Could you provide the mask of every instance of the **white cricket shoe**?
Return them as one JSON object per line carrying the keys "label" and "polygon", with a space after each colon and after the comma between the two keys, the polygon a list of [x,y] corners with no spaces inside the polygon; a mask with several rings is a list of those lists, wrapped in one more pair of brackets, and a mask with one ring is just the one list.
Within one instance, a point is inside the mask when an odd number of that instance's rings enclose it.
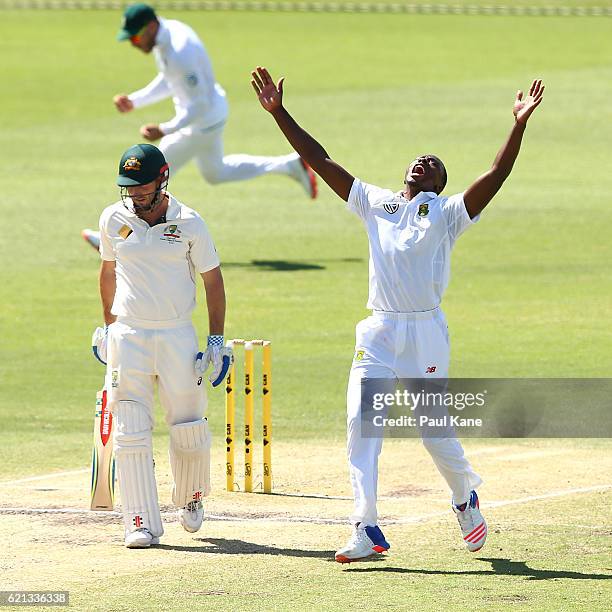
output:
{"label": "white cricket shoe", "polygon": [[484,546],[487,536],[488,531],[486,522],[479,509],[479,500],[476,491],[472,491],[470,497],[463,510],[453,504],[452,506],[462,531],[463,538],[470,552],[476,552]]}
{"label": "white cricket shoe", "polygon": [[187,532],[194,533],[198,531],[202,524],[204,516],[203,506],[201,501],[193,500],[186,505],[185,507],[178,510],[178,519],[180,523]]}
{"label": "white cricket shoe", "polygon": [[100,243],[100,233],[101,232],[86,228],[81,231],[81,235],[86,242],[93,248],[97,251],[99,251]]}
{"label": "white cricket shoe", "polygon": [[299,155],[295,154],[289,163],[290,176],[300,183],[311,199],[316,199],[318,192],[316,175],[308,164]]}
{"label": "white cricket shoe", "polygon": [[348,563],[368,558],[373,555],[379,554],[387,551],[390,547],[382,532],[378,526],[364,526],[360,524],[353,525],[353,532],[346,546],[335,553],[335,560],[340,563]]}
{"label": "white cricket shoe", "polygon": [[153,536],[149,530],[145,528],[141,528],[131,532],[127,532],[125,536],[125,546],[128,548],[149,548],[150,546],[159,544],[159,537]]}

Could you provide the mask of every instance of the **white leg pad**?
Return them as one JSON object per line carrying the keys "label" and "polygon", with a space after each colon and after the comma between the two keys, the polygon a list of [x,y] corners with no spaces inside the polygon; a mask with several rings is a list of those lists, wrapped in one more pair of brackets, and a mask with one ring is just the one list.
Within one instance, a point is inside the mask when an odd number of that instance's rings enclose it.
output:
{"label": "white leg pad", "polygon": [[169,451],[171,468],[174,482],[172,495],[173,503],[178,507],[183,507],[194,499],[194,495],[199,494],[205,496],[210,493],[210,460],[211,438],[206,418],[197,421],[179,424],[170,427],[170,447]]}
{"label": "white leg pad", "polygon": [[114,410],[116,428],[115,435],[115,452],[124,524],[127,532],[132,532],[140,528],[146,528],[156,537],[163,535],[163,529],[159,505],[152,450],[151,418],[148,410],[142,403],[131,401],[117,401]]}

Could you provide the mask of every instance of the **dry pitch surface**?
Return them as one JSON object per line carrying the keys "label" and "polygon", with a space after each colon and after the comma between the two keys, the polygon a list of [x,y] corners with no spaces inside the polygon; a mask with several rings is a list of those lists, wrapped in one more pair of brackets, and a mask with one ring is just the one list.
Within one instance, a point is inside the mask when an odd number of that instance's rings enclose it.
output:
{"label": "dry pitch surface", "polygon": [[333,550],[347,538],[346,517],[352,506],[341,444],[275,444],[275,496],[223,492],[223,454],[214,455],[214,492],[206,503],[208,518],[199,534],[186,534],[176,521],[170,503],[168,464],[161,450],[157,454],[157,474],[166,532],[159,547],[148,551],[128,551],[122,545],[122,525],[116,513],[86,513],[89,469],[0,483],[0,523],[6,541],[0,563],[3,589],[65,589],[71,592],[71,604],[82,610],[181,609],[187,606],[264,609],[349,607],[370,608],[373,596],[378,602],[377,607],[439,609],[441,599],[454,606],[470,597],[486,609],[505,609],[509,604],[536,609],[606,609],[612,583],[611,545],[612,461],[609,442],[565,441],[479,441],[467,442],[467,451],[486,482],[480,493],[491,532],[486,548],[472,556],[464,550],[449,504],[448,493],[424,449],[415,441],[388,441],[382,453],[379,509],[384,530],[393,547],[384,559],[343,566],[333,563]]}

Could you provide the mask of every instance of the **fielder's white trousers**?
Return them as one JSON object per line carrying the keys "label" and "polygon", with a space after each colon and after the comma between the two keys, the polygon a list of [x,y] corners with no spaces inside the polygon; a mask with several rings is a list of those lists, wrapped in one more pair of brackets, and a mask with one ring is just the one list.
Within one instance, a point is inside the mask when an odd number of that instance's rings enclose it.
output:
{"label": "fielder's white trousers", "polygon": [[[356,351],[349,378],[347,394],[347,450],[351,482],[354,496],[354,511],[350,518],[350,522],[377,525],[377,498],[378,460],[382,447],[382,438],[365,438],[361,436],[361,379],[425,378],[432,376],[447,378],[450,352],[446,321],[440,308],[424,313],[387,313],[375,312],[356,326]],[[460,442],[455,437],[441,438],[425,438],[421,439],[432,457],[436,466],[451,490],[454,503],[461,504],[469,499],[470,491],[481,484],[481,479],[473,470],[466,458]],[[436,371],[427,374],[427,370],[433,367]]]}
{"label": "fielder's white trousers", "polygon": [[155,328],[153,324],[148,328],[120,319],[109,327],[108,336],[107,391],[111,402],[126,401],[139,405],[147,411],[152,429],[153,422],[154,389],[157,382],[160,402],[165,412],[165,419],[168,425],[191,422],[203,418],[206,410],[207,398],[203,382],[196,374],[194,365],[199,346],[195,330],[190,322],[185,322],[174,328]]}
{"label": "fielder's white trousers", "polygon": [[240,181],[254,178],[267,173],[290,174],[288,162],[296,155],[274,156],[258,156],[243,154],[224,155],[223,138],[224,120],[217,125],[204,129],[194,127],[184,128],[162,138],[159,145],[169,165],[170,171],[170,176],[174,176],[177,171],[193,158],[200,173],[208,183],[215,184],[232,181]]}

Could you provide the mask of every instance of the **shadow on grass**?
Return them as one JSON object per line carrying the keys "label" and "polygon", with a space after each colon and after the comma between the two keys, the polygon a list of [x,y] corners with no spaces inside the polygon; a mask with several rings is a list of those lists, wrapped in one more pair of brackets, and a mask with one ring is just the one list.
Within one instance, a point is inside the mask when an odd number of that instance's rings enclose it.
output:
{"label": "shadow on grass", "polygon": [[357,573],[378,572],[425,575],[464,575],[468,576],[489,575],[516,576],[524,576],[530,580],[570,579],[579,580],[605,580],[612,579],[612,574],[590,574],[578,572],[559,570],[543,570],[531,568],[524,561],[513,561],[502,558],[477,558],[477,560],[491,563],[491,570],[459,571],[433,570],[393,567],[386,566],[382,567],[368,567],[350,568],[344,571]]}
{"label": "shadow on grass", "polygon": [[[249,262],[222,262],[222,268],[253,268],[265,271],[277,271],[281,272],[307,270],[325,270],[325,266],[320,263],[297,260],[252,260]],[[361,263],[363,260],[359,258],[342,258],[330,260],[317,260],[317,262]]]}
{"label": "shadow on grass", "polygon": [[327,559],[333,561],[335,551],[331,550],[309,550],[285,548],[279,548],[272,546],[257,544],[236,539],[208,538],[196,538],[195,541],[206,544],[202,546],[187,546],[169,545],[161,544],[155,548],[188,552],[214,554],[259,555],[271,555],[292,557],[315,558]]}

